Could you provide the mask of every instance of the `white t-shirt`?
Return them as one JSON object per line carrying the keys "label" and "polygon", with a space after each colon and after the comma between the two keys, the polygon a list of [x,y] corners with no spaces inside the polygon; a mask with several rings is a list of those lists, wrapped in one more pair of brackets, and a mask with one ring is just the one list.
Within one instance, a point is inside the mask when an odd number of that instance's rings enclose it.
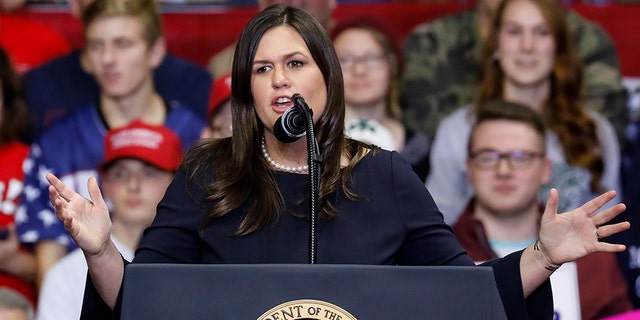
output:
{"label": "white t-shirt", "polygon": [[[581,320],[581,315],[578,285],[577,270],[575,262],[570,262],[564,264],[552,274],[550,278],[552,289],[554,305],[554,319],[563,320]],[[535,241],[535,239],[529,240],[509,242],[505,241],[500,241],[489,239],[489,242],[492,249],[498,256],[503,257],[513,252],[523,249]]]}
{"label": "white t-shirt", "polygon": [[392,151],[396,149],[391,132],[381,124],[375,120],[357,119],[347,120],[345,124],[345,131],[347,136],[353,139],[361,141],[369,144],[373,144],[383,149]]}
{"label": "white t-shirt", "polygon": [[[80,317],[84,293],[86,278],[88,269],[85,258],[81,249],[76,249],[63,258],[50,269],[45,276],[40,290],[36,315],[36,320],[78,320]],[[134,252],[127,248],[112,236],[112,240],[124,258],[129,262],[133,259]]]}

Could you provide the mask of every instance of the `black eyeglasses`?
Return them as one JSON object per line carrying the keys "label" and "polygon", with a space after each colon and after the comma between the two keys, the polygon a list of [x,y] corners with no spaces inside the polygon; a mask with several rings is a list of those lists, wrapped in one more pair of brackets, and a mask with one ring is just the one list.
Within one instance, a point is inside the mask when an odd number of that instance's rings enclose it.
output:
{"label": "black eyeglasses", "polygon": [[535,159],[544,157],[546,153],[522,150],[515,150],[503,153],[490,149],[487,149],[471,152],[470,157],[473,165],[482,169],[492,169],[496,167],[501,159],[505,158],[512,169],[518,169],[525,168],[531,165]]}

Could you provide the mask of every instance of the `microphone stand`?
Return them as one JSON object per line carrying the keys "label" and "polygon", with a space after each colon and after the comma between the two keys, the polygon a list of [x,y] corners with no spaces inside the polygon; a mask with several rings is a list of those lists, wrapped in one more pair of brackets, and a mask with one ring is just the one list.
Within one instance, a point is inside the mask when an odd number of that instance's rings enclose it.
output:
{"label": "microphone stand", "polygon": [[310,206],[309,211],[309,247],[308,264],[317,264],[317,222],[319,221],[317,212],[318,204],[318,195],[320,183],[322,160],[317,140],[315,136],[313,121],[313,113],[302,97],[297,94],[293,96],[294,103],[298,104],[303,111],[307,132],[306,136],[307,140],[309,176],[309,202]]}

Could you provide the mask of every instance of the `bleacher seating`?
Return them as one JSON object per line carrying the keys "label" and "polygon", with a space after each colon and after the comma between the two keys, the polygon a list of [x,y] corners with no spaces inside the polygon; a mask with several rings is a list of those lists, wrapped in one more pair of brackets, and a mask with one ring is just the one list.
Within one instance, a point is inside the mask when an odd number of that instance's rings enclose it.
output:
{"label": "bleacher seating", "polygon": [[[209,57],[235,40],[246,22],[257,12],[255,7],[229,7],[210,5],[192,6],[166,5],[162,7],[165,32],[169,49],[173,53],[191,60],[201,65],[205,65]],[[634,30],[640,30],[640,4],[609,4],[605,5],[571,4],[571,8],[587,18],[599,24],[611,35],[619,53],[623,77],[640,77],[640,39]],[[419,23],[449,13],[466,8],[470,4],[461,2],[449,3],[432,3],[406,2],[358,3],[341,3],[334,13],[336,19],[356,13],[369,13],[391,21],[397,28],[401,35],[405,35]],[[65,7],[56,7],[31,5],[14,14],[30,16],[54,26],[67,36],[74,46],[80,46],[82,42],[81,27],[79,21],[71,17]]]}

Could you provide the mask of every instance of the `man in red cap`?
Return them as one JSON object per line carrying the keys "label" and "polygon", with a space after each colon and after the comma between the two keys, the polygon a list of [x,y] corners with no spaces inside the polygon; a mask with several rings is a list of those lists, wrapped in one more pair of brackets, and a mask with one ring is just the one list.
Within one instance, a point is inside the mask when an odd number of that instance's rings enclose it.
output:
{"label": "man in red cap", "polygon": [[230,73],[216,79],[212,86],[207,117],[207,126],[203,129],[202,138],[214,138],[218,139],[223,138],[230,137],[232,133],[231,93],[231,75]]}
{"label": "man in red cap", "polygon": [[[74,109],[51,125],[31,146],[25,169],[24,190],[31,190],[21,194],[19,212],[23,213],[20,219],[16,219],[16,230],[21,242],[33,245],[37,264],[36,284],[39,288],[44,276],[51,266],[75,247],[63,225],[55,216],[41,172],[49,172],[58,175],[67,181],[85,181],[90,176],[97,176],[96,168],[104,156],[103,142],[107,131],[125,126],[136,119],[170,128],[179,136],[185,149],[200,139],[205,117],[200,117],[179,101],[168,99],[160,94],[154,81],[154,73],[162,62],[165,55],[161,16],[156,0],[92,0],[90,5],[83,10],[83,31],[86,44],[82,56],[100,88],[99,96],[86,105]],[[89,196],[84,183],[72,184],[71,188],[85,196]],[[83,92],[81,86],[73,85],[74,92]],[[68,76],[68,72],[62,70],[58,75]],[[206,85],[208,95],[211,84]]]}
{"label": "man in red cap", "polygon": [[[167,127],[146,124],[135,120],[128,126],[110,131],[105,138],[105,155],[99,167],[102,192],[110,207],[112,226],[112,240],[125,259],[131,260],[143,231],[152,221],[155,216],[157,205],[163,196],[181,162],[183,152],[179,138]],[[53,319],[79,319],[81,310],[87,268],[82,251],[77,248],[53,266],[45,276],[40,292],[37,318],[42,320]]]}

